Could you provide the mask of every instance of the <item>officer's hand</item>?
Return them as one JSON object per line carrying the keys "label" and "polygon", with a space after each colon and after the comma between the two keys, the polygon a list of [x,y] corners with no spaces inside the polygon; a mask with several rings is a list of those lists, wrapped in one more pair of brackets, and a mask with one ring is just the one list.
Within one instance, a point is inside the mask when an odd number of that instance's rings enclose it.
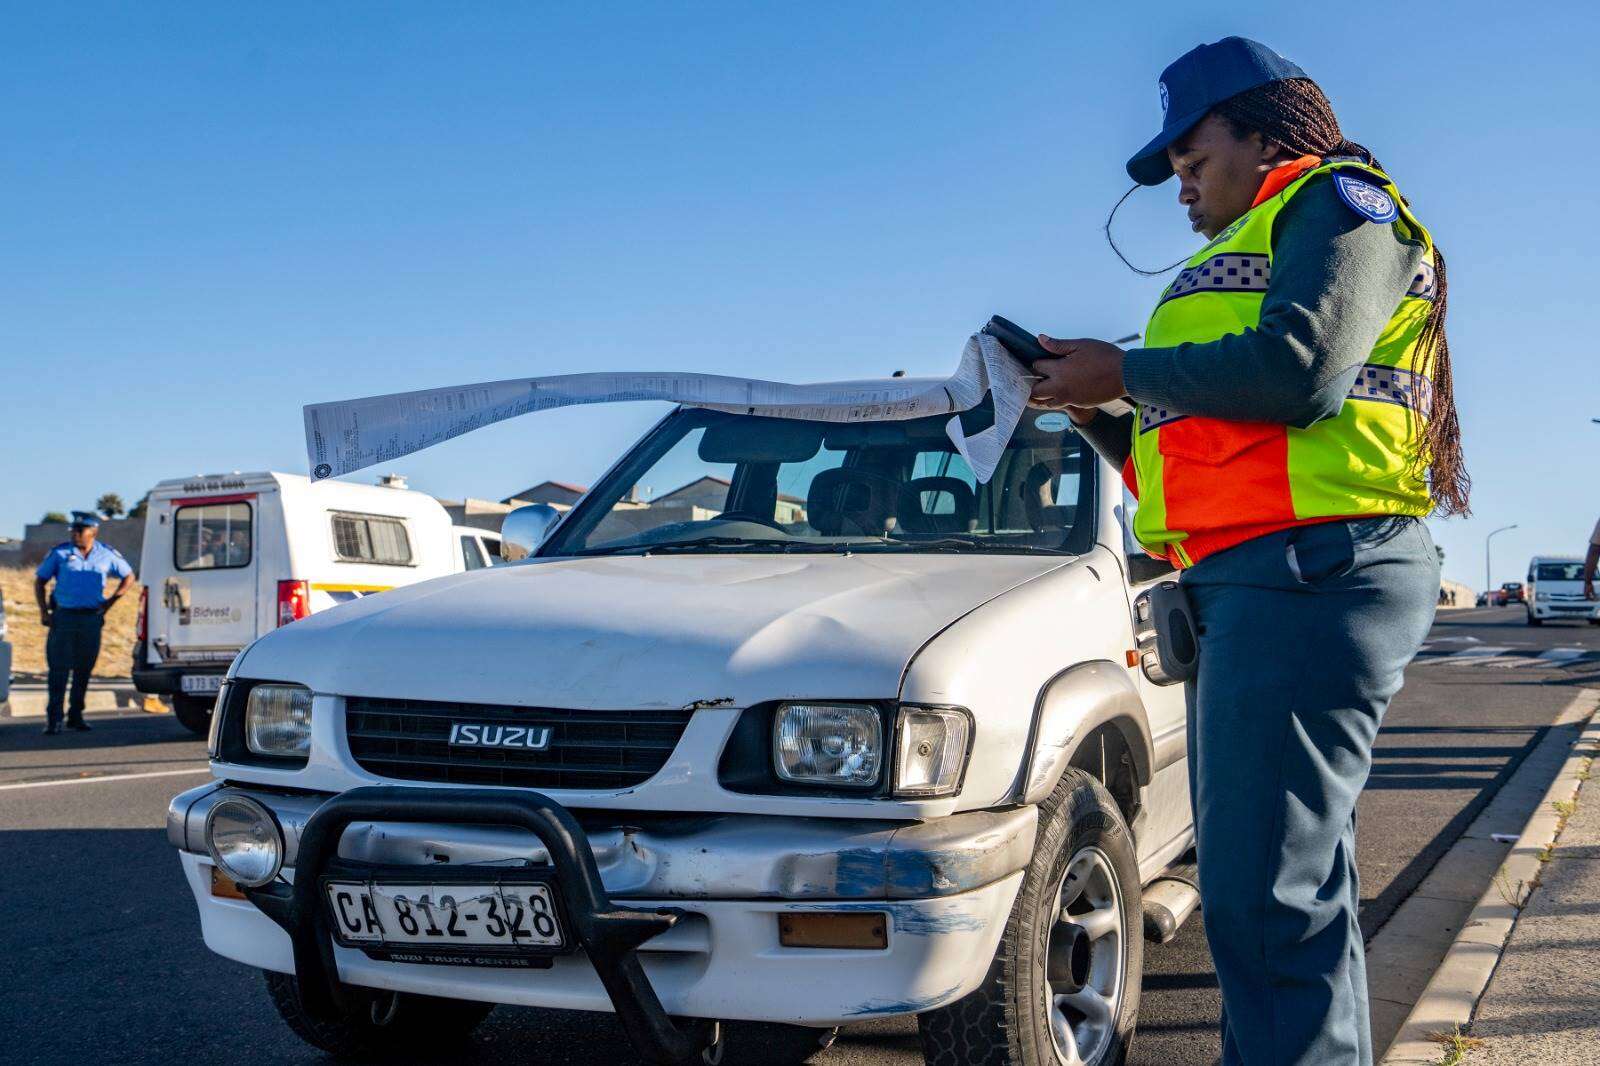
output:
{"label": "officer's hand", "polygon": [[1062,358],[1036,361],[1030,369],[1041,378],[1032,388],[1031,401],[1034,405],[1056,410],[1086,409],[1118,399],[1125,394],[1122,373],[1123,351],[1110,343],[1092,339],[1058,340],[1042,334],[1037,338],[1043,348]]}
{"label": "officer's hand", "polygon": [[41,610],[40,615],[40,621],[42,626],[46,628],[50,627],[52,623],[52,612],[45,610]]}

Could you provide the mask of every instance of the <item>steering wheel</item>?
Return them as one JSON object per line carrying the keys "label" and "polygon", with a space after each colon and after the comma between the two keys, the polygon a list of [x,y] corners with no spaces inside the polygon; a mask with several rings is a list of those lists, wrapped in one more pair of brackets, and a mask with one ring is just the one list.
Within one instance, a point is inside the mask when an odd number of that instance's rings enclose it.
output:
{"label": "steering wheel", "polygon": [[764,526],[787,535],[790,532],[774,519],[759,515],[753,512],[741,511],[728,511],[718,515],[712,520],[719,521],[744,521]]}

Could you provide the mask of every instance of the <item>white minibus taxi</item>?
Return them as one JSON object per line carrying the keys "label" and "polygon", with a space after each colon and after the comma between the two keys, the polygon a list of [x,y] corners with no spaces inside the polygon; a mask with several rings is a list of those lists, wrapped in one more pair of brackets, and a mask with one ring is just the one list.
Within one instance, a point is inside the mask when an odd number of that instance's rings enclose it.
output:
{"label": "white minibus taxi", "polygon": [[164,480],[149,495],[139,577],[142,581],[132,675],[137,690],[169,697],[179,721],[194,732],[206,731],[216,691],[235,654],[265,632],[317,612],[387,589],[498,562],[498,537],[493,531],[453,526],[443,506],[428,494],[403,488],[332,481],[314,484],[304,476],[275,472],[253,472]]}
{"label": "white minibus taxi", "polygon": [[1527,622],[1529,626],[1541,626],[1546,620],[1562,619],[1587,620],[1592,624],[1600,624],[1600,602],[1587,600],[1584,596],[1582,578],[1583,560],[1574,556],[1536,556],[1530,561],[1525,587]]}

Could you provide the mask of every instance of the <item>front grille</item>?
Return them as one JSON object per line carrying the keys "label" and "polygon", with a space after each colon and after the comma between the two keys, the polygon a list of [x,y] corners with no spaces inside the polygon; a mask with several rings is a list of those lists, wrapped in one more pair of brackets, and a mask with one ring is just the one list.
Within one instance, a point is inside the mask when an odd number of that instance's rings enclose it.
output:
{"label": "front grille", "polygon": [[[362,768],[382,777],[433,782],[560,789],[617,789],[639,785],[660,770],[675,747],[693,711],[584,711],[460,703],[350,697],[345,700],[347,735],[351,754]],[[452,724],[459,722],[548,727],[552,731],[547,749],[540,751],[466,747],[448,743]]]}

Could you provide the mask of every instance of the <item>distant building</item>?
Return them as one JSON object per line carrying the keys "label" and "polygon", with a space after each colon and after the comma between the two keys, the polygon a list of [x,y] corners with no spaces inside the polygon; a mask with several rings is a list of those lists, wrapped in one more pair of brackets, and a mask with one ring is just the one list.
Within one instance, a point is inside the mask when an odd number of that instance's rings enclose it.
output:
{"label": "distant building", "polygon": [[587,487],[553,480],[547,480],[504,498],[501,502],[511,507],[522,506],[539,503],[547,504],[561,511],[569,509],[588,491]]}
{"label": "distant building", "polygon": [[460,501],[438,498],[437,502],[445,509],[454,525],[481,528],[499,532],[505,514],[514,509],[513,505],[505,503],[469,497]]}
{"label": "distant building", "polygon": [[[668,520],[675,521],[711,519],[727,510],[727,498],[732,481],[709,475],[695,480],[649,501],[651,510],[669,510],[674,512]],[[774,518],[779,524],[791,524],[805,521],[805,501],[792,495],[778,494]]]}

